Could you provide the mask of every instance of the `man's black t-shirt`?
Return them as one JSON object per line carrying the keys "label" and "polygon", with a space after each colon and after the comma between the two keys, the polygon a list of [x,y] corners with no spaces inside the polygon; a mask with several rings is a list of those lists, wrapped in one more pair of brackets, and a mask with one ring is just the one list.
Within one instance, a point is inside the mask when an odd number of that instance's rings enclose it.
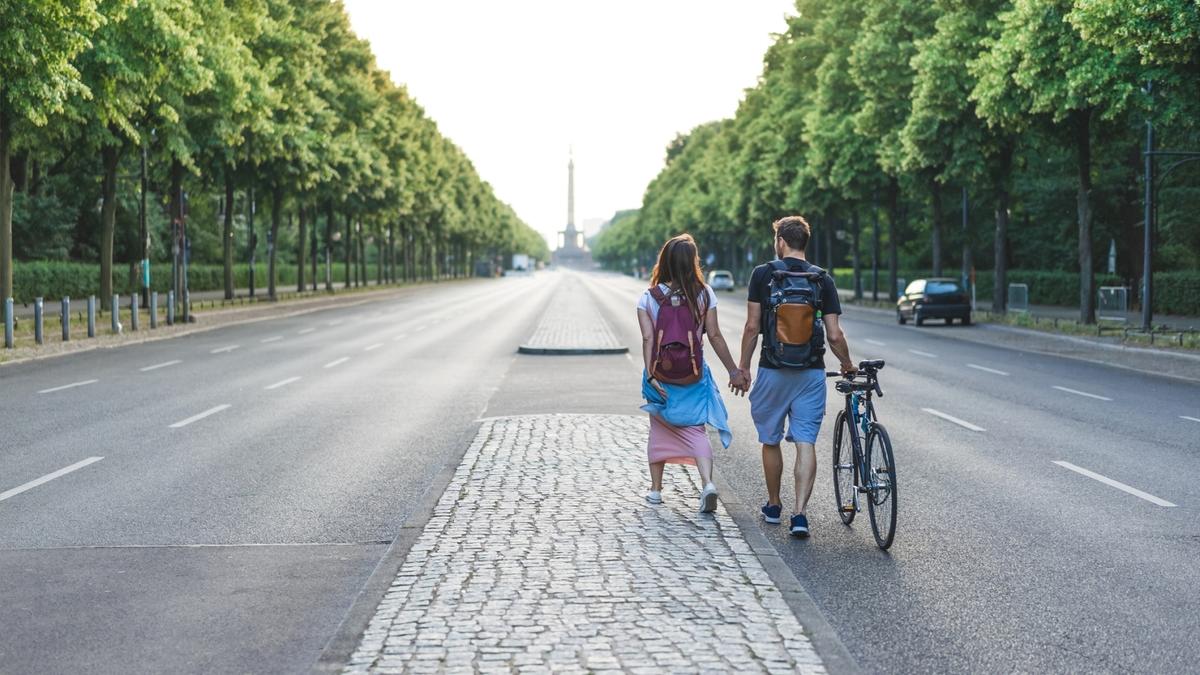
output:
{"label": "man's black t-shirt", "polygon": [[[771,273],[774,269],[771,264],[763,264],[754,268],[748,288],[748,301],[758,303],[764,307],[760,324],[760,333],[765,330],[766,314],[766,306],[770,292]],[[827,273],[823,279],[821,296],[822,306],[821,310],[823,315],[842,313],[839,296],[832,275]],[[790,257],[782,259],[790,271],[803,272],[810,272],[816,267],[805,260]],[[760,353],[759,366],[766,368],[773,368]],[[824,369],[824,362],[814,364],[810,367]],[[764,342],[762,349],[766,347]]]}

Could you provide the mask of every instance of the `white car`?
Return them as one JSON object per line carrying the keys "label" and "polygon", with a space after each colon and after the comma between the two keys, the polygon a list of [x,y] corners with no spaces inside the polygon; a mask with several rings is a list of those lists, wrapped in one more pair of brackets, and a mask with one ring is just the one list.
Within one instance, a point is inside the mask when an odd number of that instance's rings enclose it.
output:
{"label": "white car", "polygon": [[731,272],[724,270],[714,270],[709,272],[707,282],[710,287],[715,291],[720,290],[733,291],[735,287],[734,278]]}

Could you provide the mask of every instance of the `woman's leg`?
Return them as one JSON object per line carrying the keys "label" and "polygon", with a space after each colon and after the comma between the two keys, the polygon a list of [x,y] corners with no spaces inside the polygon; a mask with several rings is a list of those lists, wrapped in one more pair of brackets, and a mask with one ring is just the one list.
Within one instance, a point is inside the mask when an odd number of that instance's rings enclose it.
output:
{"label": "woman's leg", "polygon": [[653,462],[649,464],[652,485],[651,486],[651,491],[661,492],[662,488],[662,479],[664,471],[665,462]]}
{"label": "woman's leg", "polygon": [[696,457],[696,465],[702,481],[702,488],[712,482],[712,473],[713,459],[710,457]]}

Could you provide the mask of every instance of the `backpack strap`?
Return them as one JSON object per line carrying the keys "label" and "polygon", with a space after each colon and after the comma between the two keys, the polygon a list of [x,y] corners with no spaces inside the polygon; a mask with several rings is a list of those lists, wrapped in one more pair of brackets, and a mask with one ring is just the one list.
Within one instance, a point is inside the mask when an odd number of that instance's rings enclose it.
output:
{"label": "backpack strap", "polygon": [[661,290],[658,284],[655,284],[648,290],[654,300],[658,303],[660,307],[665,304],[669,296]]}

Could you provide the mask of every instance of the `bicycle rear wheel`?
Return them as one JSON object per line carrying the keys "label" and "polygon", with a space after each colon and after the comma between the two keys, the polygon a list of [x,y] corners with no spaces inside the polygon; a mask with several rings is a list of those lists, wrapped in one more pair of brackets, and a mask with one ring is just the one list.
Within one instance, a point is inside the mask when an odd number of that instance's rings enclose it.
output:
{"label": "bicycle rear wheel", "polygon": [[868,507],[873,533],[878,546],[885,550],[889,548],[894,538],[897,515],[897,498],[896,475],[892,446],[887,432],[883,425],[876,423],[871,425],[866,444],[866,464],[870,473],[865,479],[868,489]]}
{"label": "bicycle rear wheel", "polygon": [[849,525],[854,520],[857,510],[857,493],[855,485],[855,462],[853,448],[853,439],[849,421],[844,409],[836,415],[833,445],[833,471],[835,498],[840,518],[844,524]]}

